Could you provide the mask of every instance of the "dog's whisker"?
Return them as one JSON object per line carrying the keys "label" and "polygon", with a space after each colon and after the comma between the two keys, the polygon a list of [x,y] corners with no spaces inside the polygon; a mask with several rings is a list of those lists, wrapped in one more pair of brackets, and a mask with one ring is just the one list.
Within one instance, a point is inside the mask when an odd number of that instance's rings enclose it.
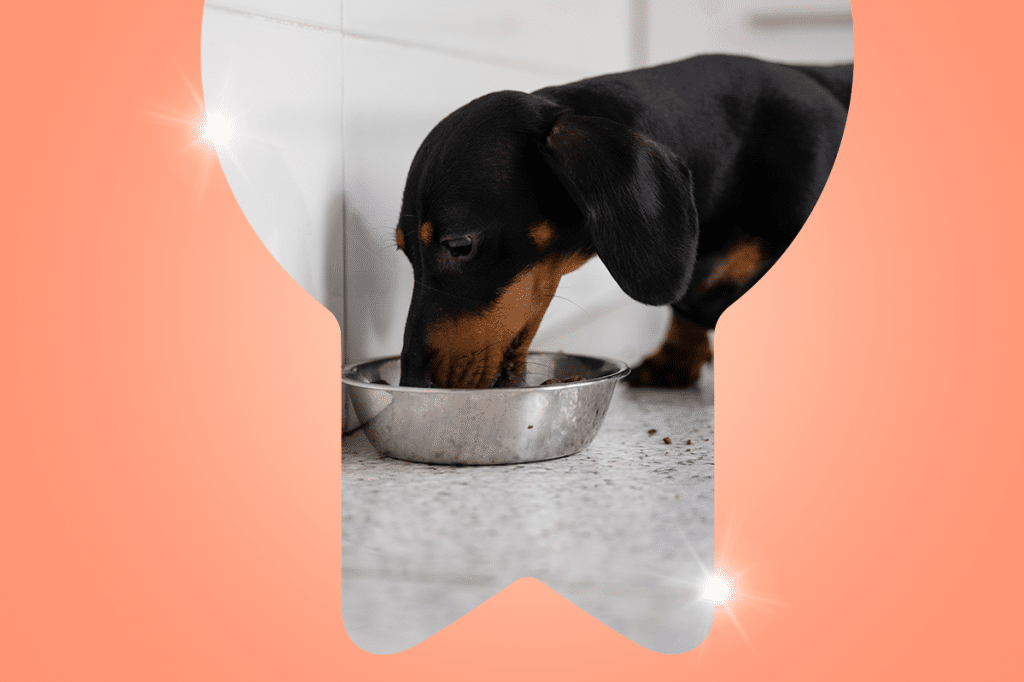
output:
{"label": "dog's whisker", "polygon": [[575,306],[582,312],[587,313],[586,309],[581,306],[574,301],[566,297],[558,295],[553,296],[553,298],[557,298],[565,301]]}

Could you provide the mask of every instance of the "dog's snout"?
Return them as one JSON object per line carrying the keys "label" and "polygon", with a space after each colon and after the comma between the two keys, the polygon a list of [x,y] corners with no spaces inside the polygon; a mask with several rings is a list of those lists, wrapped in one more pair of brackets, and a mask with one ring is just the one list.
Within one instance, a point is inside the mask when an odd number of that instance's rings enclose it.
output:
{"label": "dog's snout", "polygon": [[428,359],[424,353],[408,350],[403,350],[400,365],[400,386],[432,388],[434,384],[430,375]]}
{"label": "dog's snout", "polygon": [[435,387],[427,371],[421,370],[407,370],[403,365],[400,378],[400,386],[427,388]]}

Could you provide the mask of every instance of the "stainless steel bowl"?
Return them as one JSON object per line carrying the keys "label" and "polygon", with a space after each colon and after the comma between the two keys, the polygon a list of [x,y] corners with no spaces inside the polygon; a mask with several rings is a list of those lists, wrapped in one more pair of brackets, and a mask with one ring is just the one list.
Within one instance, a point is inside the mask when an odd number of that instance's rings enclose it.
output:
{"label": "stainless steel bowl", "polygon": [[[628,366],[623,362],[583,356],[536,352],[528,354],[521,387],[482,389],[447,389],[399,387],[400,361],[397,356],[348,365],[343,371],[343,383],[357,417],[373,447],[380,453],[404,460],[430,463],[472,465],[517,463],[553,459],[577,453],[591,443],[603,421],[617,383],[629,374]],[[548,380],[578,379],[567,383],[539,385]],[[373,383],[383,380],[389,385]]]}

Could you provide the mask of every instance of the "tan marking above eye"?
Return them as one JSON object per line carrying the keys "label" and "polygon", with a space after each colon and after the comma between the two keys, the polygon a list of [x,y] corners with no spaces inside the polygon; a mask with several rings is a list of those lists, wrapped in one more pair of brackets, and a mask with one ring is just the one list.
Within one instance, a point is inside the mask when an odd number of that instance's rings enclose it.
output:
{"label": "tan marking above eye", "polygon": [[531,240],[538,249],[546,249],[553,241],[555,236],[554,231],[550,223],[546,220],[529,227],[528,234]]}
{"label": "tan marking above eye", "polygon": [[583,265],[594,255],[579,253],[565,256],[547,258],[522,272],[500,292],[495,301],[481,311],[435,322],[428,327],[425,340],[428,351],[432,356],[431,373],[435,386],[449,388],[485,388],[491,386],[499,374],[506,353],[517,336],[522,333],[523,337],[512,360],[515,365],[521,367],[533,338],[554,295],[561,277]]}
{"label": "tan marking above eye", "polygon": [[395,235],[396,241],[398,248],[404,250],[405,248],[405,241],[403,232],[400,228],[396,228],[396,232]]}
{"label": "tan marking above eye", "polygon": [[429,245],[433,238],[433,228],[431,222],[427,221],[421,224],[419,232],[420,238],[424,245]]}
{"label": "tan marking above eye", "polygon": [[759,242],[755,240],[747,240],[739,243],[730,248],[720,259],[703,283],[704,287],[708,289],[716,285],[725,283],[740,284],[751,278],[757,271],[762,263],[764,255],[761,250]]}

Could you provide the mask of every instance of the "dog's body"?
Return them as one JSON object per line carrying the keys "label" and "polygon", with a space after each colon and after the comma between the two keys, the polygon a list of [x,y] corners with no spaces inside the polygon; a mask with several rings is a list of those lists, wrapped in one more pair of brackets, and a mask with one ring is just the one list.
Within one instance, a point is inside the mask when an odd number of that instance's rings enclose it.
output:
{"label": "dog's body", "polygon": [[428,136],[413,159],[395,240],[413,264],[415,285],[404,337],[402,385],[465,388],[514,385],[521,375],[525,354],[561,277],[597,254],[626,293],[644,304],[673,306],[673,324],[663,348],[634,371],[631,382],[642,385],[689,386],[711,354],[707,336],[723,311],[765,273],[794,239],[819,197],[838,152],[850,101],[852,65],[825,67],[790,66],[741,57],[709,55],[660,66],[542,89],[532,94],[504,91],[478,98],[444,119]]}

